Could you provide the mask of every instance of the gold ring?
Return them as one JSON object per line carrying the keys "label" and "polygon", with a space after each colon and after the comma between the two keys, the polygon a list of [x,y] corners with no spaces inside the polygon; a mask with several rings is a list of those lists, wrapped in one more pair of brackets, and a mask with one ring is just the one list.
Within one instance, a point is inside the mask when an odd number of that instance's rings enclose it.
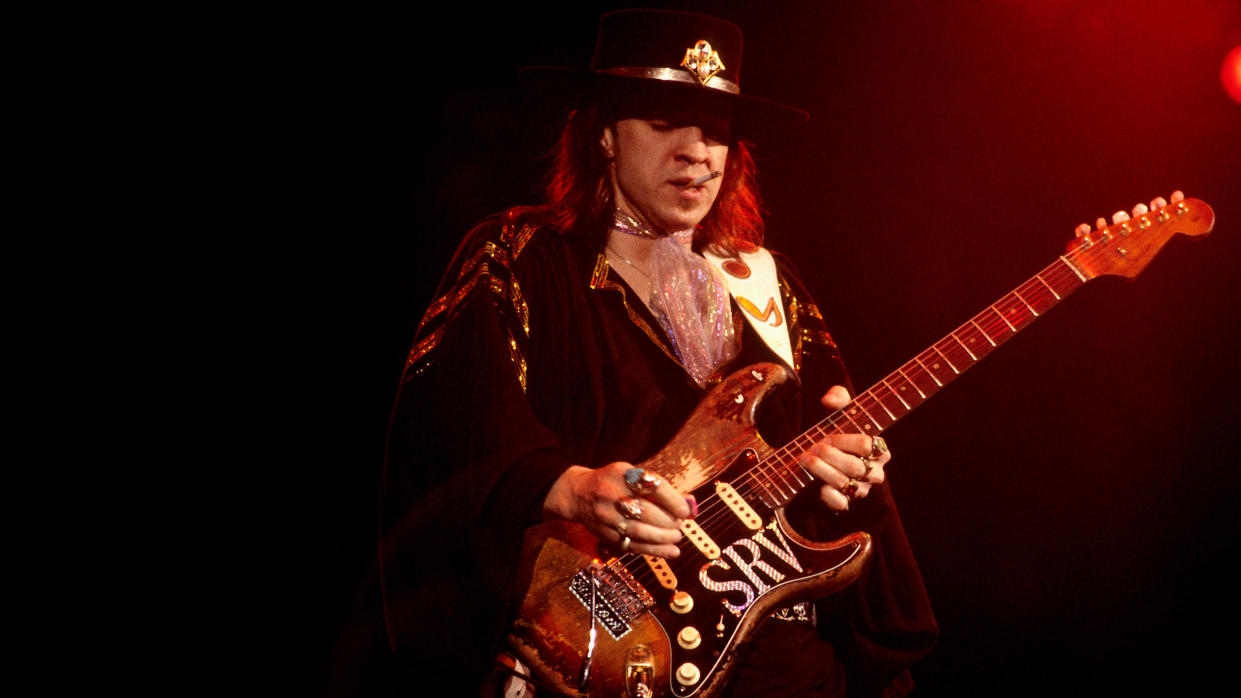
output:
{"label": "gold ring", "polygon": [[622,552],[628,552],[629,548],[631,544],[631,539],[627,536],[622,538],[619,545],[619,550]]}
{"label": "gold ring", "polygon": [[859,483],[856,479],[850,478],[848,482],[841,491],[848,499],[852,500],[857,492]]}
{"label": "gold ring", "polygon": [[623,519],[615,524],[614,528],[622,538],[627,537],[628,521]]}

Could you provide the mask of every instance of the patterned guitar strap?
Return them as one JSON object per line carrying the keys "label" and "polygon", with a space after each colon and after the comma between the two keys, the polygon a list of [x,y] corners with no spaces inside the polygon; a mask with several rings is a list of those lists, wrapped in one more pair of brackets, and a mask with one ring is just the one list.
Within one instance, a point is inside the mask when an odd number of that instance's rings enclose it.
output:
{"label": "patterned guitar strap", "polygon": [[791,371],[794,365],[787,323],[783,311],[774,259],[765,248],[758,248],[751,252],[739,252],[733,257],[720,257],[706,250],[701,254],[713,266],[721,271],[728,284],[729,292],[741,308],[750,325]]}

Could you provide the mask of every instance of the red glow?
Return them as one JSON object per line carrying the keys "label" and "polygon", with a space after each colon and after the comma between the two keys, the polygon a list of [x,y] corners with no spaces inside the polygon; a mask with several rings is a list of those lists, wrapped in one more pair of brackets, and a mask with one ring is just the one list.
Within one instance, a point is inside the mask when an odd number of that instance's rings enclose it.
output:
{"label": "red glow", "polygon": [[1221,82],[1225,90],[1235,102],[1241,103],[1241,46],[1237,46],[1228,53],[1223,62],[1220,75]]}

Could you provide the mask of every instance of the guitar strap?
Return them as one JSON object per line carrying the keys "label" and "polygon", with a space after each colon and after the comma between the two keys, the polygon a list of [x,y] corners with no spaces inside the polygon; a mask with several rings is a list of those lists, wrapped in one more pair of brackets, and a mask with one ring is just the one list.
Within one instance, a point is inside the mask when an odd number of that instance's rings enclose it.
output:
{"label": "guitar strap", "polygon": [[794,364],[786,319],[784,317],[775,262],[770,252],[761,247],[751,252],[739,252],[731,257],[721,257],[708,251],[701,253],[707,261],[722,272],[730,291],[751,326],[780,359],[792,370]]}

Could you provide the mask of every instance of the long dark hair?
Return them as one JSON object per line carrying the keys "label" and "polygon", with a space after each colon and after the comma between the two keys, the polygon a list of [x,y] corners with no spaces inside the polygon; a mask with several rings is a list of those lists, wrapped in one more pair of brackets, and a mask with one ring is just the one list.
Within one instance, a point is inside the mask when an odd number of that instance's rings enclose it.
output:
{"label": "long dark hair", "polygon": [[[610,224],[614,204],[607,174],[609,162],[599,144],[603,129],[616,120],[614,116],[595,106],[579,108],[572,112],[552,153],[552,163],[545,189],[550,222],[562,231],[584,231],[602,238]],[[730,143],[723,180],[715,203],[694,234],[699,246],[712,246],[726,251],[747,250],[762,243],[765,230],[762,215],[762,202],[757,188],[755,164],[745,141],[734,138]]]}

